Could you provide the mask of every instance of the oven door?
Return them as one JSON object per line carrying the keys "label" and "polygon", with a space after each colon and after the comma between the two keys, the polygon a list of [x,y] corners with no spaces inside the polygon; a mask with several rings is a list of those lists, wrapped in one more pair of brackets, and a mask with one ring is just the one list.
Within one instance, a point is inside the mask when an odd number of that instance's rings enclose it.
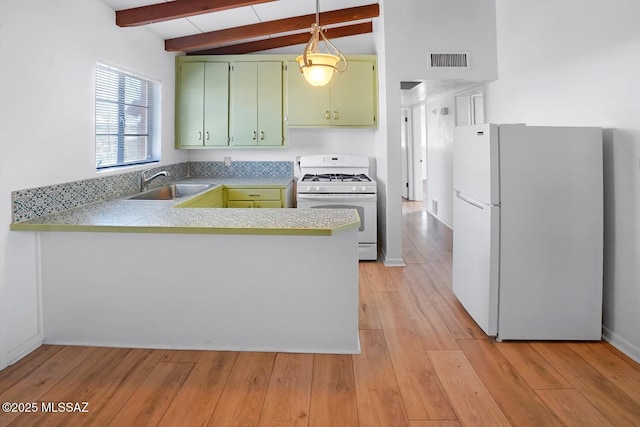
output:
{"label": "oven door", "polygon": [[312,208],[339,209],[357,209],[361,222],[358,235],[360,244],[372,244],[375,246],[377,239],[377,198],[375,194],[297,194],[297,207],[305,209]]}

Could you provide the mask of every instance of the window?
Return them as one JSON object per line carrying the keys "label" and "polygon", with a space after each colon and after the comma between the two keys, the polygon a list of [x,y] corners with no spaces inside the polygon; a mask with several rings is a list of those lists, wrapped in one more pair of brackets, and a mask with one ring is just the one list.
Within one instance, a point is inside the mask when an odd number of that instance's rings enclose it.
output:
{"label": "window", "polygon": [[96,169],[100,170],[106,168],[147,163],[159,161],[160,154],[159,143],[159,104],[160,84],[147,79],[99,62],[96,69],[96,107],[95,111],[96,129]]}

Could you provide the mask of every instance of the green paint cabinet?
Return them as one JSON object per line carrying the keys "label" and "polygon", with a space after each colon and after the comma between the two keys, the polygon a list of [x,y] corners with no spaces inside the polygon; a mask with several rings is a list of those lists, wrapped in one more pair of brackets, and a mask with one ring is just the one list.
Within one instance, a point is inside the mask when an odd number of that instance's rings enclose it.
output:
{"label": "green paint cabinet", "polygon": [[286,119],[288,127],[342,127],[373,128],[377,127],[377,78],[375,58],[349,59],[348,68],[345,72],[335,74],[332,80],[326,87],[313,87],[306,82],[299,70],[298,64],[294,61],[287,61],[287,110]]}
{"label": "green paint cabinet", "polygon": [[282,146],[284,141],[283,100],[283,67],[281,61],[239,61],[231,63],[230,82],[230,146]]}
{"label": "green paint cabinet", "polygon": [[179,78],[177,82],[176,111],[176,148],[199,148],[221,146],[228,146],[229,64],[228,62],[185,62],[179,64]]}
{"label": "green paint cabinet", "polygon": [[227,188],[227,208],[280,208],[285,207],[285,203],[284,190],[273,188]]}

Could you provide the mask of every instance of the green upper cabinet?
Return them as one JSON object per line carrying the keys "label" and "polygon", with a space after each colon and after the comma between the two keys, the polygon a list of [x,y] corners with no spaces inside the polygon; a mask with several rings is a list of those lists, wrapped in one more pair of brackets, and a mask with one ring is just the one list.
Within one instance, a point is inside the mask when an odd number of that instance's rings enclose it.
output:
{"label": "green upper cabinet", "polygon": [[179,64],[176,102],[176,147],[181,148],[200,148],[220,146],[228,146],[229,82],[229,62],[184,62]]}
{"label": "green upper cabinet", "polygon": [[335,74],[332,80],[326,87],[313,87],[306,82],[300,72],[298,64],[294,61],[287,62],[287,126],[292,127],[352,127],[373,128],[377,127],[377,79],[375,57],[360,59],[349,59],[348,68],[345,72]]}
{"label": "green upper cabinet", "polygon": [[239,61],[231,63],[230,82],[230,146],[282,146],[284,141],[283,98],[283,67],[280,61]]}

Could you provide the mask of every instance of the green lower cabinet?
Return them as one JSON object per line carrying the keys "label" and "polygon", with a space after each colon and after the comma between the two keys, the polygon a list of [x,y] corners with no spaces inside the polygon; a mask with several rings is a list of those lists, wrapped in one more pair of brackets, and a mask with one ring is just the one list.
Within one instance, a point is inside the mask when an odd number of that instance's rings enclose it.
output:
{"label": "green lower cabinet", "polygon": [[227,204],[227,208],[254,208],[255,206],[253,201],[228,201]]}
{"label": "green lower cabinet", "polygon": [[227,208],[280,208],[284,207],[284,199],[282,190],[275,188],[227,188]]}

